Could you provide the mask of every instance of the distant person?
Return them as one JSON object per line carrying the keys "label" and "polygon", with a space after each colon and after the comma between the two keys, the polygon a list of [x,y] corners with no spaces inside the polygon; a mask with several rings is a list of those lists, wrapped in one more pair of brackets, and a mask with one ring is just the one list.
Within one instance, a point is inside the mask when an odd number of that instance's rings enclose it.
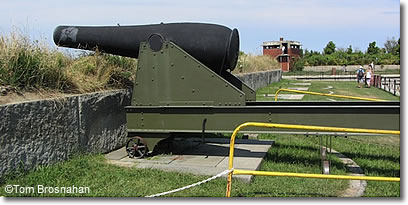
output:
{"label": "distant person", "polygon": [[368,65],[371,66],[371,70],[374,71],[374,63],[372,61],[371,64]]}
{"label": "distant person", "polygon": [[347,65],[345,63],[342,68],[343,72],[346,73],[347,71]]}
{"label": "distant person", "polygon": [[356,73],[357,75],[357,79],[358,87],[361,88],[362,88],[362,84],[364,83],[364,78],[365,74],[364,70],[362,66],[360,66]]}
{"label": "distant person", "polygon": [[369,89],[371,87],[371,83],[370,85],[371,81],[372,73],[372,69],[371,65],[370,65],[366,73],[365,74],[366,81],[366,85]]}

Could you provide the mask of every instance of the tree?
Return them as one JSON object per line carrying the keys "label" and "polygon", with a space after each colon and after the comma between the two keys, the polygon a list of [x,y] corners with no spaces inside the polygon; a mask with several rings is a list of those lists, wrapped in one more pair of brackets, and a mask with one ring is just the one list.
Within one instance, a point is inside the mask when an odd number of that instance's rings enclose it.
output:
{"label": "tree", "polygon": [[390,54],[396,55],[398,51],[399,41],[397,42],[395,38],[393,36],[392,39],[387,39],[387,40],[384,44],[384,46],[386,50],[387,53],[392,53]]}
{"label": "tree", "polygon": [[352,46],[350,45],[347,49],[347,54],[352,54],[353,52]]}
{"label": "tree", "polygon": [[310,56],[310,53],[308,49],[305,49],[304,52],[304,57],[306,57]]}
{"label": "tree", "polygon": [[400,37],[398,40],[398,45],[396,50],[397,50],[398,57],[400,54]]}
{"label": "tree", "polygon": [[380,50],[379,47],[376,46],[376,42],[374,41],[370,43],[369,42],[369,46],[367,50],[367,54],[378,54]]}
{"label": "tree", "polygon": [[325,55],[329,55],[335,52],[336,46],[333,42],[334,41],[329,41],[325,48],[324,49],[324,53]]}

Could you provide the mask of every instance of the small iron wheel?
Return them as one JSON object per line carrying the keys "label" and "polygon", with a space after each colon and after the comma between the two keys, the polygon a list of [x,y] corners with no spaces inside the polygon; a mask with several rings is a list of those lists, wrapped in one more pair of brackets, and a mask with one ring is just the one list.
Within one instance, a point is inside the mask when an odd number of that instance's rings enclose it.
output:
{"label": "small iron wheel", "polygon": [[143,138],[139,137],[140,136],[136,136],[129,139],[126,146],[126,150],[130,158],[138,158],[136,159],[142,158],[146,156],[148,152],[148,148],[146,143]]}

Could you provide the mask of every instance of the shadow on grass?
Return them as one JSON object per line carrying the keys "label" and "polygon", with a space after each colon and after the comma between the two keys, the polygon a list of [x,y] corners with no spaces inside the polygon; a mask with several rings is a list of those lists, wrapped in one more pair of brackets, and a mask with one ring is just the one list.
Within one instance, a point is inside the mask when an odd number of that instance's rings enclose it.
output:
{"label": "shadow on grass", "polygon": [[[253,197],[297,197],[295,198],[302,197],[338,197],[335,195],[326,195],[313,192],[312,192],[304,193],[306,192],[300,193],[289,192],[281,193],[274,193],[276,194],[275,196],[271,196],[271,193],[265,192],[254,192],[252,193],[256,196]],[[243,196],[237,195],[240,197],[246,197],[242,195]]]}
{"label": "shadow on grass", "polygon": [[[319,152],[318,147],[310,145],[311,146],[303,145],[291,145],[289,146],[276,143],[273,147],[273,148],[277,150],[273,152],[268,152],[264,158],[265,162],[269,162],[282,163],[292,164],[294,163],[307,165],[307,166],[311,165],[315,165],[320,166],[321,162],[321,158],[317,157],[311,158],[313,157],[303,156],[296,156],[286,153],[280,153],[280,150],[285,149],[299,149],[298,151],[302,152],[303,151],[307,151],[304,153],[307,153],[311,151],[318,153]],[[345,165],[341,162],[331,161],[331,167],[338,169],[345,169]]]}
{"label": "shadow on grass", "polygon": [[382,156],[376,155],[372,155],[364,153],[346,152],[342,152],[342,154],[352,159],[363,158],[361,159],[372,160],[384,160],[394,162],[400,162],[400,157],[394,156],[389,156],[391,155],[385,156],[387,155]]}
{"label": "shadow on grass", "polygon": [[[268,152],[264,158],[265,162],[281,163],[294,164],[313,165],[319,166],[321,163],[321,158],[317,157],[308,157],[311,155],[309,155],[310,151],[318,153],[319,151],[317,146],[309,145],[283,145],[276,142],[273,147],[275,150],[271,152]],[[374,172],[379,176],[383,176],[400,177],[400,170],[391,168],[381,168],[375,165],[379,162],[374,162],[377,160],[385,160],[393,162],[399,162],[400,157],[386,156],[378,156],[367,154],[345,152],[340,153],[354,160],[355,161],[359,159],[364,159],[373,161],[371,165],[358,164],[363,169],[365,174],[369,175],[373,175]],[[346,165],[340,162],[332,160],[331,165],[332,168],[341,169],[345,169]],[[295,152],[301,153],[303,152],[309,156],[303,156],[294,153],[294,155],[287,151],[291,149],[299,149]]]}

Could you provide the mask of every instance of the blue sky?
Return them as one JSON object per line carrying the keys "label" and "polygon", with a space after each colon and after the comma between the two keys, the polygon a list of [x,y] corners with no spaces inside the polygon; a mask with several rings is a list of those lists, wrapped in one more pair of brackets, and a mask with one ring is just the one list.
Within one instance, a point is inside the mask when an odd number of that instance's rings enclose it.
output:
{"label": "blue sky", "polygon": [[241,40],[241,50],[248,53],[260,54],[262,41],[278,40],[280,36],[288,40],[295,40],[300,41],[304,49],[321,51],[329,41],[333,41],[338,48],[345,48],[350,45],[365,52],[370,42],[376,41],[378,46],[382,47],[387,38],[395,37],[397,40],[400,36],[400,1],[392,0],[273,0],[266,1],[242,0],[207,0],[203,1],[183,0],[87,0],[72,0],[68,1],[46,0],[2,0],[0,10],[0,33],[6,34],[14,29],[19,30],[35,39],[46,39],[51,43],[53,29],[59,25],[115,25],[119,23],[123,25],[136,25],[177,22],[200,22],[221,24],[231,28],[238,28]]}

